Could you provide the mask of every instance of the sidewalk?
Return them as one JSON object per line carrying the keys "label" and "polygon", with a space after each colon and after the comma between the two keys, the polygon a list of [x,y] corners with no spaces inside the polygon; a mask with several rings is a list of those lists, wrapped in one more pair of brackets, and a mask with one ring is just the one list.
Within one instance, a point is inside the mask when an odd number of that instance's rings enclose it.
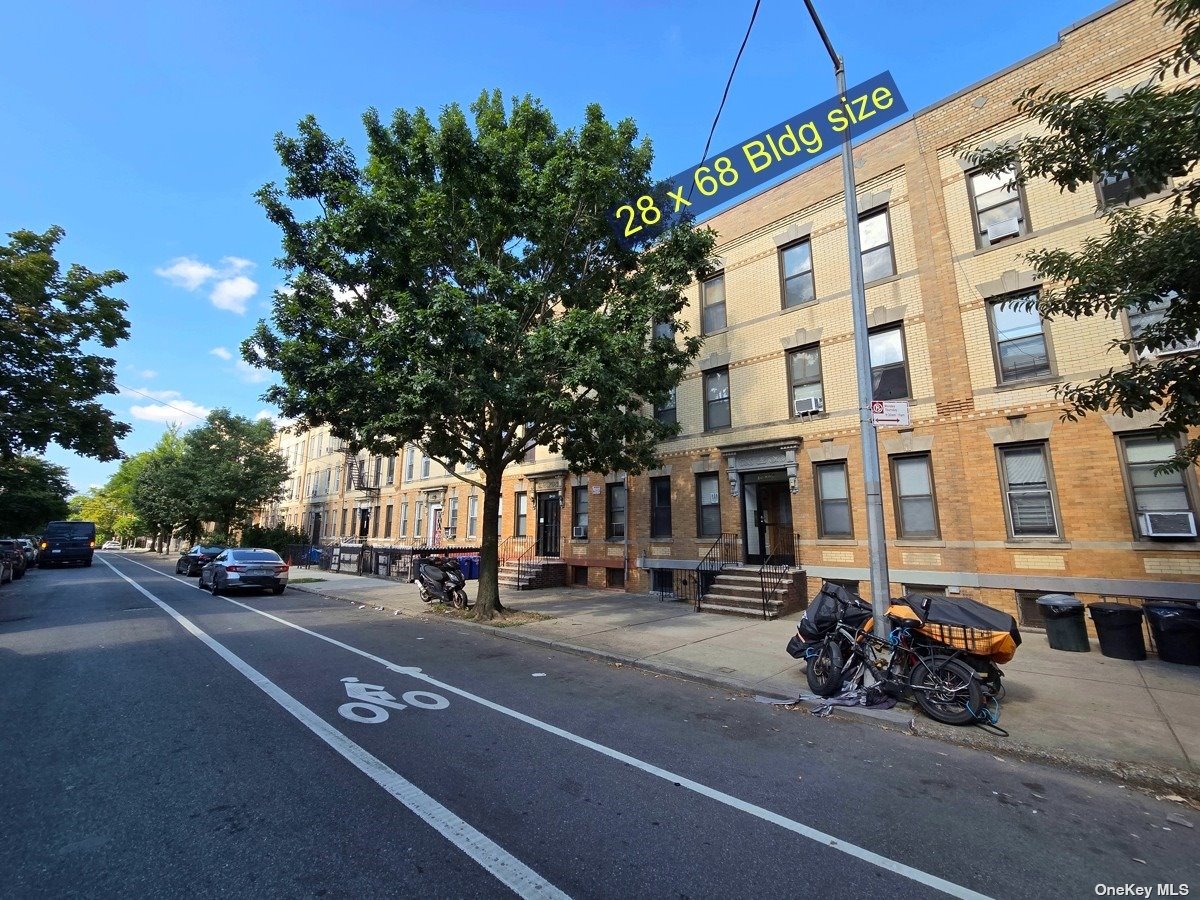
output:
{"label": "sidewalk", "polygon": [[[1102,657],[1094,642],[1090,654],[1052,651],[1042,633],[1028,632],[1014,660],[1004,666],[1007,693],[1000,723],[1011,737],[994,737],[980,729],[942,726],[903,705],[887,712],[838,708],[834,715],[866,718],[924,735],[1002,753],[1041,760],[1169,792],[1181,789],[1200,797],[1200,668],[1157,662],[1130,662]],[[801,613],[770,621],[696,613],[689,604],[658,601],[657,596],[588,589],[558,588],[502,593],[502,601],[511,609],[537,613],[548,618],[524,624],[496,627],[455,620],[501,637],[595,656],[653,671],[774,698],[814,700],[807,688],[803,665],[784,651]],[[293,589],[413,617],[430,615],[414,584],[293,567]],[[306,577],[323,580],[295,584]]]}

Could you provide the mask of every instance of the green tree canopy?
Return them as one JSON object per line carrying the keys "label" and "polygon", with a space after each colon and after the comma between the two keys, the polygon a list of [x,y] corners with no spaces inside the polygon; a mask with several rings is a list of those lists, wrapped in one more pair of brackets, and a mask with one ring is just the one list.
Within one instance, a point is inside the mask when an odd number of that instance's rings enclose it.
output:
{"label": "green tree canopy", "polygon": [[95,400],[98,396],[116,392],[114,359],[90,352],[92,348],[112,348],[128,335],[129,325],[123,314],[127,307],[124,301],[105,295],[105,290],[127,279],[120,271],[94,273],[79,265],[71,265],[64,276],[53,252],[65,232],[57,226],[41,234],[25,230],[10,233],[8,243],[0,243],[0,306],[6,313],[0,317],[0,460],[9,460],[26,451],[43,452],[50,443],[104,461],[122,456],[116,441],[128,433],[131,426],[115,421],[112,413]]}
{"label": "green tree canopy", "polygon": [[[241,350],[248,363],[278,372],[283,380],[264,395],[285,414],[311,426],[326,423],[353,447],[388,453],[407,441],[449,464],[463,481],[484,486],[483,557],[476,615],[488,619],[498,610],[496,518],[504,469],[538,443],[562,452],[573,470],[640,470],[654,463],[657,444],[676,430],[645,414],[646,403],[663,402],[701,346],[678,320],[686,286],[703,272],[715,236],[682,221],[646,248],[623,249],[604,220],[608,207],[650,193],[651,147],[629,119],[612,126],[592,104],[579,128],[559,129],[544,106],[532,98],[514,99],[508,110],[498,92],[482,94],[467,114],[453,103],[434,121],[422,110],[396,112],[388,125],[372,110],[365,115],[369,159],[361,169],[347,144],[328,137],[311,116],[300,123],[298,137],[277,136],[276,147],[288,173],[284,188],[268,184],[257,195],[269,218],[281,228],[289,289],[275,293],[272,325],[261,322]],[[479,480],[460,469],[466,462],[478,467]],[[668,325],[666,336],[654,336],[654,324]]]}
{"label": "green tree canopy", "polygon": [[[1061,386],[1057,393],[1069,406],[1068,419],[1100,410],[1127,414],[1158,409],[1163,433],[1184,439],[1173,466],[1183,468],[1200,458],[1200,438],[1188,438],[1189,429],[1200,424],[1200,220],[1196,215],[1200,200],[1200,86],[1194,80],[1168,86],[1165,80],[1200,63],[1200,0],[1160,0],[1156,9],[1182,36],[1178,49],[1161,61],[1156,78],[1118,98],[1100,94],[1081,96],[1033,87],[1015,102],[1017,109],[1046,127],[1046,133],[1016,143],[967,154],[995,174],[1017,163],[1018,179],[1047,178],[1064,190],[1090,189],[1098,179],[1127,186],[1124,195],[1111,196],[1103,212],[1110,227],[1106,236],[1086,240],[1080,250],[1038,249],[1025,255],[1045,284],[1035,304],[1044,318],[1102,315],[1116,320],[1125,312],[1140,323],[1133,335],[1113,342],[1131,361],[1089,381]],[[1171,199],[1168,205],[1129,206],[1127,201],[1165,191]]]}
{"label": "green tree canopy", "polygon": [[168,503],[175,503],[176,517],[168,520],[178,524],[203,521],[214,521],[218,535],[226,535],[247,523],[255,510],[265,503],[280,498],[288,472],[287,464],[273,447],[274,427],[268,420],[255,422],[224,409],[216,409],[209,414],[204,425],[192,430],[183,438],[183,455],[160,473],[143,474],[143,480],[149,479],[162,486]]}
{"label": "green tree canopy", "polygon": [[10,459],[0,466],[0,535],[16,535],[40,531],[47,522],[66,518],[69,513],[68,498],[72,492],[66,469],[35,456],[21,455]]}

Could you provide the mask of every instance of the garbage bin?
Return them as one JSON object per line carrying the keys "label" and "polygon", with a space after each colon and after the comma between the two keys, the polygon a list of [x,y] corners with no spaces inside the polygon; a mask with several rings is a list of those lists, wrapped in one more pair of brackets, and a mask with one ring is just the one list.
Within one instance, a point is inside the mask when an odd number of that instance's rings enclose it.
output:
{"label": "garbage bin", "polygon": [[1051,649],[1076,652],[1090,652],[1090,647],[1084,617],[1084,606],[1076,597],[1063,594],[1048,594],[1038,598],[1037,603],[1045,621],[1048,641]]}
{"label": "garbage bin", "polygon": [[1110,603],[1093,603],[1088,605],[1097,633],[1102,654],[1107,657],[1128,660],[1145,660],[1147,655],[1142,630],[1143,613],[1141,607]]}
{"label": "garbage bin", "polygon": [[1158,652],[1159,659],[1165,662],[1187,665],[1200,666],[1200,606],[1187,602],[1146,600],[1144,606],[1145,612]]}
{"label": "garbage bin", "polygon": [[480,575],[481,558],[478,556],[470,556],[463,559],[464,567],[464,574],[467,579],[478,579]]}

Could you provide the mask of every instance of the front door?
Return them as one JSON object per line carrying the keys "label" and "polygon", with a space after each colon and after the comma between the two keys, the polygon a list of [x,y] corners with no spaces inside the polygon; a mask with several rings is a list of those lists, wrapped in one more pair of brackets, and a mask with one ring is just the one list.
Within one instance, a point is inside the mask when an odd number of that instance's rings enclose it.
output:
{"label": "front door", "polygon": [[759,545],[763,550],[763,560],[770,556],[775,564],[794,565],[794,549],[792,527],[792,517],[790,491],[786,482],[768,482],[757,485],[758,497],[758,517]]}
{"label": "front door", "polygon": [[560,553],[560,521],[561,501],[558,492],[552,493],[541,493],[537,495],[537,555],[544,557],[558,557]]}
{"label": "front door", "polygon": [[429,526],[430,546],[439,547],[443,545],[442,524],[442,505],[431,505],[429,511]]}

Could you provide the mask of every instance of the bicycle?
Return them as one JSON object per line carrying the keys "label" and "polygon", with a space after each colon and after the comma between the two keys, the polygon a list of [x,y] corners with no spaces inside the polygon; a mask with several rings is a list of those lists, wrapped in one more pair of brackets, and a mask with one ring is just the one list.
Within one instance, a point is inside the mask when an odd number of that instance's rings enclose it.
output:
{"label": "bicycle", "polygon": [[[982,720],[994,725],[998,698],[989,692],[988,699],[975,668],[962,658],[965,651],[930,639],[916,631],[925,625],[926,609],[917,611],[918,618],[888,616],[894,626],[886,639],[875,636],[869,629],[869,622],[849,624],[841,614],[834,627],[809,654],[806,676],[811,690],[820,697],[830,697],[838,693],[847,675],[870,675],[885,693],[898,699],[912,697],[924,712],[936,721],[953,725],[966,725]],[[969,643],[971,629],[963,628],[954,643]],[[837,601],[846,613],[849,604]]]}

